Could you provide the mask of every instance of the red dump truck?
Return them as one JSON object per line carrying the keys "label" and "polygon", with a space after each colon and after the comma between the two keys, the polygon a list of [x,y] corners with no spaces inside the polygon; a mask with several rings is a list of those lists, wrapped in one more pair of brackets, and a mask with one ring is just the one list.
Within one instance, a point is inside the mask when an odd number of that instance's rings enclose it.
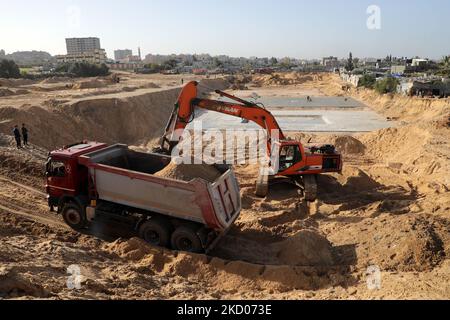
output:
{"label": "red dump truck", "polygon": [[203,252],[211,250],[239,216],[241,209],[241,202],[239,186],[233,170],[227,166],[216,166],[222,175],[212,183],[198,178],[188,182],[154,176],[171,162],[171,158],[165,155],[136,152],[121,144],[109,146],[101,143],[86,142],[73,145],[51,152],[46,166],[48,202],[51,210],[57,209],[69,226],[80,231],[99,221],[112,220],[131,227],[142,238],[149,243],[182,251]]}

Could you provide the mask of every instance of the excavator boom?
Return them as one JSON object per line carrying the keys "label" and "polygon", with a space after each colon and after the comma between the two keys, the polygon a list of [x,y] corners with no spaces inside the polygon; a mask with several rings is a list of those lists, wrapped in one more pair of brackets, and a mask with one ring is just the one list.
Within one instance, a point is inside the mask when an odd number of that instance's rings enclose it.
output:
{"label": "excavator boom", "polygon": [[179,97],[161,142],[161,149],[170,152],[179,141],[181,137],[181,133],[193,119],[195,108],[199,108],[233,116],[252,121],[267,131],[268,138],[273,130],[278,130],[279,138],[285,141],[285,137],[275,117],[267,110],[256,104],[239,98],[219,90],[216,90],[216,93],[223,97],[236,101],[237,103],[226,102],[222,101],[207,99],[201,99],[197,98],[197,82],[189,82],[183,89]]}

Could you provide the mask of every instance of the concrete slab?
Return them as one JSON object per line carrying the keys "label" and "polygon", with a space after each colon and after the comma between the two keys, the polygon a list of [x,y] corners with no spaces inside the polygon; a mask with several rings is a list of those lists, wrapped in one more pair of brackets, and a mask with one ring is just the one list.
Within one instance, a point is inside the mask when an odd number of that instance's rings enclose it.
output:
{"label": "concrete slab", "polygon": [[[283,131],[320,132],[368,132],[390,127],[395,126],[395,123],[389,122],[383,117],[373,111],[362,103],[351,98],[335,97],[313,97],[313,102],[307,102],[306,98],[290,97],[270,97],[258,99],[258,101],[270,103],[265,104],[267,108],[277,119]],[[241,119],[210,111],[196,110],[196,120],[202,121],[202,126],[204,130],[223,130],[228,129],[239,130],[260,129],[255,123],[243,123]],[[192,124],[187,128],[194,128]]]}
{"label": "concrete slab", "polygon": [[[255,101],[264,104],[268,108],[280,107],[295,108],[365,108],[368,107],[361,102],[349,97],[326,97],[328,96],[311,97],[313,101],[308,101],[306,97],[283,97],[262,97],[255,100],[249,100],[253,102]],[[223,101],[232,101],[226,98],[222,98]]]}

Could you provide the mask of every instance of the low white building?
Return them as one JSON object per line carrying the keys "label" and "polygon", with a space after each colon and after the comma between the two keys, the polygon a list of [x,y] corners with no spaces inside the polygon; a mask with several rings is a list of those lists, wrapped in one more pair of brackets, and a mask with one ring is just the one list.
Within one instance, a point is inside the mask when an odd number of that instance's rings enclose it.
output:
{"label": "low white building", "polygon": [[95,64],[102,64],[107,62],[107,57],[106,53],[104,49],[97,49],[95,50],[90,52],[86,52],[77,54],[73,54],[61,55],[56,56],[57,62],[60,63],[68,63],[85,62]]}
{"label": "low white building", "polygon": [[358,87],[360,79],[362,78],[362,75],[354,75],[347,73],[341,73],[341,79],[346,82],[349,83],[355,87]]}

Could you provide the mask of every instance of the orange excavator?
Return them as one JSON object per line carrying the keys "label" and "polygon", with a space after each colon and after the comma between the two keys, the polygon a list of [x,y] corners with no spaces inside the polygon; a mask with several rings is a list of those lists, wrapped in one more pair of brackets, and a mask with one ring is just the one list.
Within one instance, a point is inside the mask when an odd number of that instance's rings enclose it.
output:
{"label": "orange excavator", "polygon": [[[342,158],[332,145],[315,146],[307,148],[303,146],[301,142],[288,139],[284,134],[274,116],[266,109],[262,105],[244,100],[219,90],[214,91],[220,96],[235,102],[228,102],[216,100],[198,98],[198,82],[192,81],[185,85],[181,92],[158,148],[154,152],[170,154],[180,141],[181,137],[180,133],[192,122],[196,108],[213,111],[241,118],[247,121],[252,121],[267,131],[268,156],[278,162],[278,171],[276,172],[268,167],[262,168],[256,183],[256,195],[260,197],[266,197],[269,191],[269,185],[273,182],[281,180],[275,178],[284,178],[302,189],[305,201],[314,202],[317,196],[317,175],[324,173],[342,172]],[[277,130],[279,137],[279,141],[272,141],[271,136],[272,130]],[[268,164],[273,168],[273,163]]]}

